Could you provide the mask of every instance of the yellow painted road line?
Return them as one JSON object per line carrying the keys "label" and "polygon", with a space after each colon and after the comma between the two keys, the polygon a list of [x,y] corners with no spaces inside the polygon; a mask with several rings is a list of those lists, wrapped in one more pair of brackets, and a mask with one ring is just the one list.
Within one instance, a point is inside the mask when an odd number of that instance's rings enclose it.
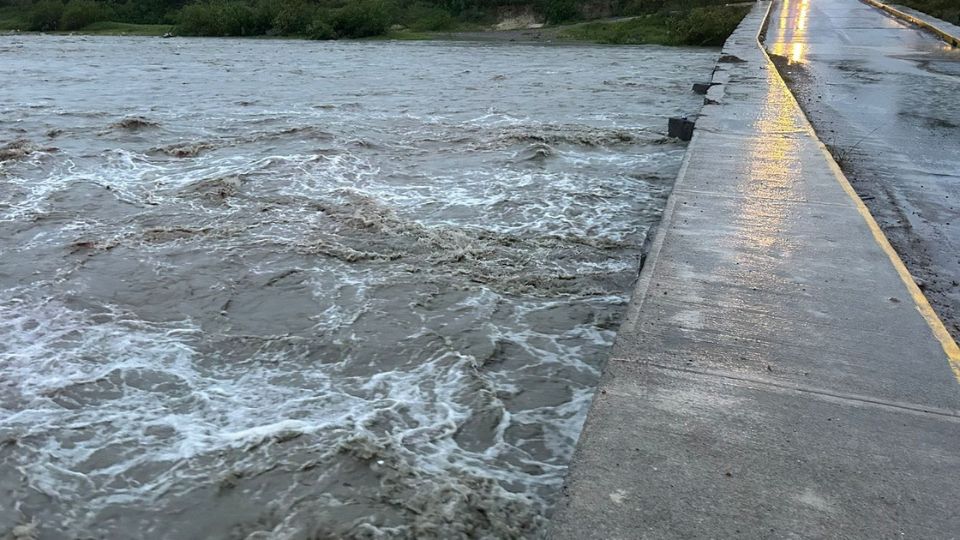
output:
{"label": "yellow painted road line", "polygon": [[927,21],[900,10],[888,4],[875,0],[862,0],[872,6],[882,10],[896,17],[927,30],[932,32],[945,41],[954,47],[960,47],[960,36],[953,35],[947,32]]}
{"label": "yellow painted road line", "polygon": [[850,183],[829,151],[819,138],[809,120],[770,57],[761,39],[769,20],[775,2],[771,2],[757,36],[757,43],[767,60],[768,66],[776,75],[775,79],[785,88],[804,120],[805,128],[815,140],[840,185],[854,203],[858,211],[867,224],[876,242],[888,257],[908,290],[918,311],[926,321],[934,336],[940,343],[946,355],[950,367],[956,379],[960,384],[960,348],[938,316],[868,209]]}

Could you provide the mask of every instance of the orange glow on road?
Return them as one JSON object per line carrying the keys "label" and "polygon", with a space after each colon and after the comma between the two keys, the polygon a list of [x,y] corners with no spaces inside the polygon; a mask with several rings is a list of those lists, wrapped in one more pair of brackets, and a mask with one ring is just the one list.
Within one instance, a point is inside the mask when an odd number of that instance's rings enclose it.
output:
{"label": "orange glow on road", "polygon": [[[746,239],[755,250],[746,251],[765,257],[772,253],[785,257],[793,248],[789,241],[790,236],[783,232],[790,218],[787,214],[790,205],[785,205],[780,202],[803,199],[798,184],[803,175],[800,144],[802,129],[787,89],[771,81],[760,115],[755,124],[755,132],[767,134],[752,141],[748,158],[750,174],[745,176],[740,188],[745,195],[736,222],[743,233],[740,237]],[[770,74],[771,79],[777,75]]]}
{"label": "orange glow on road", "polygon": [[807,42],[807,31],[809,23],[810,9],[810,0],[801,0],[797,1],[785,0],[781,6],[778,21],[778,27],[767,40],[771,54],[786,57],[790,63],[803,63],[808,49]]}

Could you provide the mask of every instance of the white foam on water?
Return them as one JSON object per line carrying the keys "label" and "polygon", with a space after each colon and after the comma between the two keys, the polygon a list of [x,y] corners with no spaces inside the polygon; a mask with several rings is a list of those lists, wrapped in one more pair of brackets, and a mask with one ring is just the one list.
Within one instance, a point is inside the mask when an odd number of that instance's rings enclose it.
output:
{"label": "white foam on water", "polygon": [[[9,377],[4,389],[5,416],[0,425],[4,438],[19,446],[12,463],[29,484],[59,501],[60,509],[81,522],[93,518],[99,509],[176,488],[176,484],[223,470],[219,459],[199,466],[196,459],[293,433],[327,435],[341,429],[335,439],[363,435],[362,425],[400,407],[410,421],[392,426],[384,436],[396,446],[417,445],[412,464],[424,473],[446,475],[452,466],[478,477],[556,485],[561,467],[545,479],[526,478],[517,469],[490,467],[510,444],[504,440],[504,431],[515,420],[548,426],[546,443],[553,452],[574,437],[589,390],[583,387],[565,407],[529,411],[512,416],[505,414],[488,448],[478,453],[463,450],[451,438],[472,413],[469,397],[474,391],[476,359],[446,352],[423,363],[361,377],[338,375],[339,366],[315,366],[306,372],[297,368],[297,386],[274,382],[283,372],[283,358],[263,358],[265,365],[252,360],[241,366],[221,365],[214,369],[197,365],[199,355],[194,346],[203,333],[188,321],[159,324],[142,322],[107,306],[97,314],[74,311],[54,301],[38,302],[8,297],[0,301],[0,333],[8,338],[0,351],[0,367]],[[144,477],[138,470],[150,463],[184,462],[183,466]],[[137,443],[99,464],[97,453],[121,440]],[[532,348],[545,362],[570,360],[572,355],[556,355]],[[162,441],[147,435],[154,428],[172,431]],[[71,441],[70,431],[92,434],[81,441]],[[500,334],[522,342],[521,334]],[[78,516],[80,498],[88,502]],[[124,480],[128,476],[138,477],[136,484]],[[592,338],[606,342],[610,335]]]}

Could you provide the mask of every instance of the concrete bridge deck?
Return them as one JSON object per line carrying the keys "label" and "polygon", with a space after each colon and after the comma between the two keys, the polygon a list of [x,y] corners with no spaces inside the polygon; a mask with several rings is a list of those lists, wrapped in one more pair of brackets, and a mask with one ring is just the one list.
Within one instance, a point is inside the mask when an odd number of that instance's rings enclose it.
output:
{"label": "concrete bridge deck", "polygon": [[705,105],[685,161],[583,431],[549,537],[559,539],[769,537],[960,538],[960,381],[960,352],[814,132],[756,39],[770,3],[759,3],[725,46],[709,97],[718,103]]}

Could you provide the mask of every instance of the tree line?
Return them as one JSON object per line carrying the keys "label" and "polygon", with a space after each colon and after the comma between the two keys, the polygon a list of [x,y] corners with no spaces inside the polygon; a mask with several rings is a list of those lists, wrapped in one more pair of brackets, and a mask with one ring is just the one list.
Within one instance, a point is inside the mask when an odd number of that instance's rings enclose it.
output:
{"label": "tree line", "polygon": [[[472,25],[476,26],[494,23],[498,11],[509,6],[529,7],[553,24],[582,20],[590,15],[590,5],[597,6],[597,0],[0,0],[0,9],[15,13],[25,26],[24,31],[74,31],[102,21],[139,24],[168,25],[178,34],[201,36],[301,36],[319,39],[355,38],[383,35],[395,26],[416,32],[445,31]],[[724,3],[720,0],[606,0],[601,4],[607,15],[622,16],[662,13]]]}

